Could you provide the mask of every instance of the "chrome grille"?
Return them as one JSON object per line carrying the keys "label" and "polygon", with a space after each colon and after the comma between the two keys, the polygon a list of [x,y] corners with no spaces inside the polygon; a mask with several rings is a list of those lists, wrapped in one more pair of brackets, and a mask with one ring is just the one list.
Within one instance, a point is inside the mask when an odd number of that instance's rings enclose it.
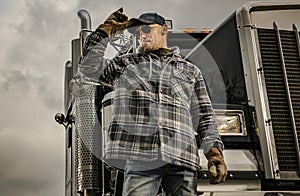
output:
{"label": "chrome grille", "polygon": [[[272,125],[276,148],[279,167],[280,171],[299,171],[299,166],[296,147],[300,145],[298,143],[300,134],[300,62],[296,36],[295,31],[279,31],[280,38],[278,38],[278,34],[276,29],[261,29],[257,29],[262,63],[270,112]],[[284,61],[289,88],[287,90],[285,83],[283,64]],[[298,137],[296,142],[295,140],[293,126],[293,116],[296,126],[296,130]],[[289,96],[292,103],[292,112],[289,106]]]}
{"label": "chrome grille", "polygon": [[293,108],[295,118],[295,122],[297,130],[298,139],[298,143],[300,143],[300,63],[298,47],[297,42],[299,42],[299,40],[297,41],[295,34],[293,31],[281,31],[281,38],[283,49],[284,59],[286,67],[286,69],[288,77],[288,82],[290,86],[289,89],[291,97]]}

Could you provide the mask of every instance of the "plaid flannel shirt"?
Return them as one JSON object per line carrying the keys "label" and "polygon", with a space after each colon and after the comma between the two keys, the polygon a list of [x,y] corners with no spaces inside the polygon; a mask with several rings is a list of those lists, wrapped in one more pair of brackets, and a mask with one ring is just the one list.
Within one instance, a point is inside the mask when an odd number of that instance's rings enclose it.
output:
{"label": "plaid flannel shirt", "polygon": [[214,114],[202,75],[199,69],[194,65],[184,60],[179,54],[179,50],[177,47],[173,48],[169,54],[160,57],[152,53],[140,52],[134,55],[133,53],[121,55],[109,60],[103,58],[107,45],[108,41],[104,32],[100,31],[95,31],[88,38],[84,47],[84,55],[79,68],[79,72],[85,77],[92,78],[99,81],[113,84],[115,93],[113,104],[113,113],[108,132],[108,136],[109,140],[105,147],[105,155],[106,159],[120,159],[148,161],[161,160],[165,162],[187,167],[194,170],[199,169],[199,159],[198,150],[200,146],[204,148],[205,154],[211,147],[216,147],[223,148],[223,146],[215,120]]}

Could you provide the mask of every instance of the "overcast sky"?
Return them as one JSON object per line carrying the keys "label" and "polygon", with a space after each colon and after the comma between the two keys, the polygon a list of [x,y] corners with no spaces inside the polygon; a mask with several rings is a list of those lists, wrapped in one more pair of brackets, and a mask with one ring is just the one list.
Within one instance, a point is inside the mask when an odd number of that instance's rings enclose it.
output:
{"label": "overcast sky", "polygon": [[199,29],[207,27],[214,28],[247,0],[130,0],[12,0],[0,0],[0,44],[0,89],[1,93],[0,102],[0,195],[7,196],[64,196],[64,147],[65,141],[64,128],[55,123],[54,118],[55,113],[63,111],[63,87],[64,65],[66,61],[70,59],[70,41],[78,36],[80,27],[77,11],[84,8],[89,11],[92,17],[93,28],[99,25],[110,13],[123,6],[126,14],[130,17],[136,17],[145,11],[155,11],[172,20],[176,28],[193,27]]}

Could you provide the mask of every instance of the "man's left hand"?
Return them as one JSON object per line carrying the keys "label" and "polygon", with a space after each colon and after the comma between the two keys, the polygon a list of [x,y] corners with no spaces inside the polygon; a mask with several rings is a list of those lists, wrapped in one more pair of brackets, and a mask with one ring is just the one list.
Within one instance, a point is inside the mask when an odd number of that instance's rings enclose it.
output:
{"label": "man's left hand", "polygon": [[205,155],[208,161],[208,167],[210,172],[212,176],[212,179],[210,180],[210,184],[217,184],[225,181],[225,179],[227,175],[227,167],[224,161],[223,152],[221,148],[213,147],[215,148],[211,148]]}

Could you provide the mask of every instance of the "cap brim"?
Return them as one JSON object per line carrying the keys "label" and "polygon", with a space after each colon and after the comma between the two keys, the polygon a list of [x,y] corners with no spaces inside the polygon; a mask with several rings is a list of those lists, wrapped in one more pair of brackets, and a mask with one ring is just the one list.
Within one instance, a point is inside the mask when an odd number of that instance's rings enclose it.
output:
{"label": "cap brim", "polygon": [[131,18],[128,23],[127,26],[127,28],[128,32],[133,34],[136,30],[137,27],[143,25],[148,24],[152,24],[156,23],[153,21],[142,19],[134,18]]}

